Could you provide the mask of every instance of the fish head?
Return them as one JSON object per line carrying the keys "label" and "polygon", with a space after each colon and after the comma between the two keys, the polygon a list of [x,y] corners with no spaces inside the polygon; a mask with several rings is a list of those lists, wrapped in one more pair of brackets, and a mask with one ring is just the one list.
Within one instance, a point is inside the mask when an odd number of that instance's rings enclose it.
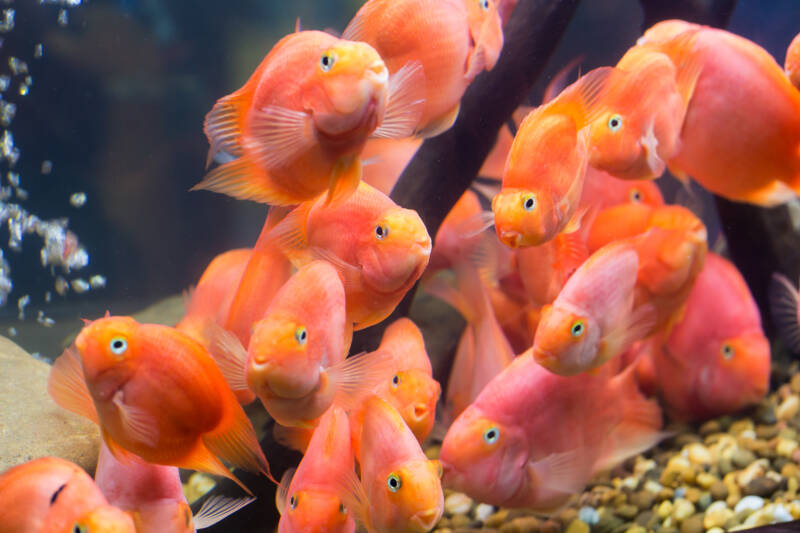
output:
{"label": "fish head", "polygon": [[135,366],[136,358],[141,348],[137,336],[139,325],[133,318],[121,316],[108,316],[90,322],[84,327],[76,338],[74,345],[81,356],[84,374],[89,384],[95,383],[101,374],[111,371],[116,375],[132,373]]}
{"label": "fish head", "polygon": [[713,415],[734,412],[763,398],[769,388],[770,360],[770,344],[761,331],[753,331],[729,338],[712,340],[704,348],[703,360],[708,361],[701,369],[698,379],[698,398],[706,411]]}
{"label": "fish head", "polygon": [[380,531],[419,533],[430,531],[442,516],[444,503],[441,482],[441,469],[439,461],[429,460],[422,457],[415,457],[392,466],[390,471],[377,472],[370,495],[370,522]]}
{"label": "fish head", "polygon": [[625,201],[636,204],[642,204],[657,207],[664,206],[664,201],[663,196],[658,187],[653,181],[638,180],[634,182],[627,184],[624,195]]}
{"label": "fish head", "polygon": [[466,493],[475,499],[499,505],[513,497],[525,481],[524,467],[528,457],[529,443],[521,427],[502,423],[490,417],[485,416],[474,405],[469,407],[456,419],[447,432],[443,441],[440,458],[443,470],[442,482],[445,487]]}
{"label": "fish head", "polygon": [[345,506],[341,498],[331,491],[320,488],[307,488],[303,490],[297,490],[289,495],[279,523],[278,533],[299,533],[315,531],[322,531],[336,533],[343,533],[355,530],[355,524],[352,515]]}
{"label": "fish head", "polygon": [[797,88],[800,88],[800,34],[798,34],[792,41],[787,49],[784,66],[786,73],[789,78],[791,83]]}
{"label": "fish head", "polygon": [[596,358],[602,333],[598,322],[592,317],[560,305],[545,305],[542,310],[541,317],[536,332],[532,351],[534,359],[547,370],[560,375],[568,376],[577,374],[591,368]]}
{"label": "fish head", "polygon": [[369,132],[376,128],[380,117],[384,115],[387,99],[389,74],[386,66],[378,53],[368,43],[340,40],[332,46],[323,51],[319,58],[316,74],[323,95],[315,99],[310,105],[316,127],[325,134],[334,136],[362,128]]}
{"label": "fish head", "polygon": [[431,239],[425,226],[416,211],[395,206],[383,212],[369,229],[369,233],[363,236],[357,254],[364,281],[375,291],[388,293],[410,287],[419,277],[427,265],[431,251]]}
{"label": "fish head", "polygon": [[428,374],[416,369],[395,372],[387,382],[381,385],[382,390],[377,393],[394,406],[418,441],[422,442],[431,433],[435,420],[436,404],[441,393],[441,385]]}
{"label": "fish head", "polygon": [[469,31],[474,46],[481,47],[486,70],[491,70],[496,63],[502,50],[503,42],[502,20],[496,0],[464,0],[467,11]]}
{"label": "fish head", "polygon": [[136,533],[136,529],[132,517],[124,511],[110,505],[103,505],[90,511],[77,520],[70,531],[82,533]]}
{"label": "fish head", "polygon": [[249,353],[248,359],[247,378],[254,391],[267,390],[273,395],[285,398],[300,398],[307,395],[318,386],[320,379],[320,355],[321,346],[318,337],[325,335],[322,331],[310,331],[303,321],[286,313],[275,312],[270,313],[254,325],[248,349]]}
{"label": "fish head", "polygon": [[643,125],[636,115],[620,107],[603,113],[589,125],[590,153],[590,164],[594,167],[605,171],[618,178],[634,180],[654,178],[663,174],[666,164],[659,157],[657,152],[658,144],[652,120]]}
{"label": "fish head", "polygon": [[559,231],[557,218],[554,208],[554,204],[551,197],[538,191],[522,189],[504,189],[492,200],[492,210],[495,216],[495,229],[499,238],[503,243],[512,248],[535,246],[542,244],[552,239]]}

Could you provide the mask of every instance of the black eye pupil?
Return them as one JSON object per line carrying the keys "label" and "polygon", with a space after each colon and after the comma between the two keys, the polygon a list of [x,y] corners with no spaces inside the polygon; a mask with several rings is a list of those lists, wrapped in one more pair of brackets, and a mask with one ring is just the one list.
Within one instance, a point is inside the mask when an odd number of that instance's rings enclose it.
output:
{"label": "black eye pupil", "polygon": [[494,439],[496,435],[494,430],[490,430],[487,436],[490,439]]}
{"label": "black eye pupil", "polygon": [[123,345],[122,341],[118,340],[113,342],[112,347],[116,349],[121,349]]}
{"label": "black eye pupil", "polygon": [[322,59],[322,63],[324,66],[328,66],[329,60],[328,56],[323,56]]}
{"label": "black eye pupil", "polygon": [[611,124],[612,127],[617,127],[618,125],[618,120],[616,119],[612,119]]}
{"label": "black eye pupil", "polygon": [[377,226],[375,231],[376,231],[377,236],[382,237],[384,232],[383,233],[383,229],[381,226]]}
{"label": "black eye pupil", "polygon": [[399,377],[396,375],[392,377],[392,382],[394,385],[398,385],[400,380],[399,381]]}
{"label": "black eye pupil", "polygon": [[397,481],[395,478],[391,478],[389,481],[391,487],[397,487]]}

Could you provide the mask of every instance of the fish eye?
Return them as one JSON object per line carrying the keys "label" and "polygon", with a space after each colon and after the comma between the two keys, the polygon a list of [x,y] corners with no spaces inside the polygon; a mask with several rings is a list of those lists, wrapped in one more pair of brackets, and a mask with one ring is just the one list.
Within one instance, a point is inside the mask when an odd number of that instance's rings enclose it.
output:
{"label": "fish eye", "polygon": [[573,337],[580,337],[585,331],[585,322],[579,319],[574,322],[571,327],[570,331]]}
{"label": "fish eye", "polygon": [[89,533],[89,529],[88,526],[79,524],[76,523],[73,528],[72,532],[75,533]]}
{"label": "fish eye", "polygon": [[336,56],[331,52],[326,52],[321,56],[320,63],[320,67],[324,72],[328,72],[333,66],[336,60]]}
{"label": "fish eye", "polygon": [[348,511],[343,503],[340,503],[339,506],[339,512],[342,514],[344,514]]}
{"label": "fish eye", "polygon": [[289,503],[291,509],[295,509],[297,506],[297,499],[296,495],[292,495],[290,498]]}
{"label": "fish eye", "polygon": [[303,326],[298,326],[295,331],[295,338],[301,346],[305,345],[307,341],[307,329]]}
{"label": "fish eye", "polygon": [[396,492],[401,488],[402,484],[401,479],[399,475],[395,473],[390,473],[387,479],[387,486],[391,492]]}
{"label": "fish eye", "polygon": [[487,0],[479,0],[479,3],[482,9],[486,11],[489,9],[489,1]]}
{"label": "fish eye", "polygon": [[523,196],[523,200],[522,205],[524,210],[530,212],[535,208],[536,204],[536,197],[531,194]]}
{"label": "fish eye", "polygon": [[734,348],[728,343],[724,343],[721,348],[721,353],[724,359],[729,360],[734,356],[735,352]]}
{"label": "fish eye", "polygon": [[483,432],[483,438],[486,443],[491,445],[497,442],[499,438],[499,429],[493,425]]}
{"label": "fish eye", "polygon": [[608,122],[608,127],[611,132],[615,132],[622,128],[622,117],[618,114],[616,114],[611,116]]}
{"label": "fish eye", "polygon": [[398,375],[394,375],[392,379],[392,386],[393,388],[397,388],[398,387],[400,383],[400,379]]}
{"label": "fish eye", "polygon": [[629,199],[634,203],[641,203],[643,199],[642,194],[638,189],[635,188],[630,190],[629,195]]}
{"label": "fish eye", "polygon": [[128,349],[128,344],[125,338],[121,337],[115,337],[109,342],[109,347],[112,352],[117,355],[121,355]]}
{"label": "fish eye", "polygon": [[388,226],[381,224],[380,224],[375,227],[375,235],[378,240],[383,240],[388,236],[389,230]]}

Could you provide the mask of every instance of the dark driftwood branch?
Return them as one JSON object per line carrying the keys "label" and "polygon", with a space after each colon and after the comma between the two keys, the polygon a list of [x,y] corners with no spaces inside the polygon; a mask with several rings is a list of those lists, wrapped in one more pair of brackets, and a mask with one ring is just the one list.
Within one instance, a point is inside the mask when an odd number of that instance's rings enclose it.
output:
{"label": "dark driftwood branch", "polygon": [[737,2],[736,0],[640,0],[644,13],[643,30],[662,20],[669,19],[682,19],[701,24],[718,27],[726,27],[729,21]]}
{"label": "dark driftwood branch", "polygon": [[[404,171],[391,194],[391,198],[400,205],[418,211],[430,234],[434,236],[448,212],[472,182],[493,146],[498,132],[513,112],[526,98],[568,26],[579,0],[520,0],[504,29],[505,41],[502,53],[493,70],[482,74],[473,82],[464,95],[458,119],[452,128],[445,133],[424,142]],[[352,352],[375,349],[386,326],[396,317],[408,315],[413,288],[390,318],[375,326],[358,333],[354,338]]]}

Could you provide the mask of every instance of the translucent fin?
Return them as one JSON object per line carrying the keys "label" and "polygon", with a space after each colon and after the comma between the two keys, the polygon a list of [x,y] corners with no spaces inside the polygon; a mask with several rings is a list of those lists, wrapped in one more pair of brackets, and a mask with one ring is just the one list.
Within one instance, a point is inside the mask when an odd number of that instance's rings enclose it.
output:
{"label": "translucent fin", "polygon": [[354,470],[350,470],[337,477],[334,482],[337,487],[337,492],[340,496],[344,505],[352,514],[357,523],[363,526],[368,531],[373,531],[370,528],[368,512],[370,507],[369,503],[369,499],[365,489]]}
{"label": "translucent fin", "polygon": [[330,183],[327,199],[327,205],[336,205],[348,199],[357,189],[362,177],[362,166],[360,158],[356,156],[341,157],[334,165],[334,168],[331,174]]}
{"label": "translucent fin", "polygon": [[582,207],[576,211],[567,223],[561,233],[567,234],[571,234],[577,232],[581,227],[581,222],[584,217],[587,213],[589,209],[588,207]]}
{"label": "translucent fin", "polygon": [[555,238],[557,249],[557,254],[554,266],[555,269],[564,275],[565,280],[569,276],[589,257],[588,249],[585,240],[576,232],[570,233],[562,233]]}
{"label": "translucent fin", "polygon": [[249,389],[246,376],[246,369],[248,354],[237,337],[231,332],[225,329],[211,319],[203,322],[203,334],[209,343],[209,351],[230,388],[234,391]]}
{"label": "translucent fin", "polygon": [[157,447],[159,440],[159,432],[157,419],[149,413],[135,406],[129,405],[124,403],[124,394],[123,390],[118,390],[113,397],[112,402],[117,408],[119,412],[121,423],[126,433],[134,440],[145,444],[151,447]]}
{"label": "translucent fin", "polygon": [[460,222],[455,229],[457,234],[464,239],[469,239],[485,231],[494,225],[494,213],[491,211],[483,211]]}
{"label": "translucent fin", "polygon": [[224,152],[234,157],[239,157],[243,154],[242,150],[241,141],[243,118],[250,94],[233,93],[217,101],[209,113],[205,117],[203,129],[209,141],[210,146],[206,162],[206,169],[218,153]]}
{"label": "translucent fin", "polygon": [[[219,459],[207,446],[198,446],[190,457],[183,461],[177,466],[181,468],[196,470],[227,478],[235,483],[250,496],[254,496],[253,492],[241,482]],[[112,451],[114,450],[109,446]]]}
{"label": "translucent fin", "polygon": [[463,78],[468,82],[471,82],[474,78],[484,70],[487,64],[486,49],[482,46],[475,46],[467,59],[467,68]]}
{"label": "translucent fin", "polygon": [[[567,114],[573,117],[578,129],[581,129],[595,120],[603,113],[604,109],[602,97],[610,78],[620,71],[612,67],[600,67],[590,71],[564,90],[559,96],[547,106],[554,105],[553,111]],[[581,105],[575,109],[575,96]]]}
{"label": "translucent fin", "polygon": [[55,402],[66,409],[99,424],[98,415],[95,406],[85,382],[80,356],[76,348],[70,345],[55,361],[48,377],[48,392]]}
{"label": "translucent fin", "polygon": [[590,470],[583,456],[590,453],[581,448],[561,453],[555,453],[528,464],[528,471],[542,486],[552,490],[569,494],[577,493],[583,490],[589,478]]}
{"label": "translucent fin", "polygon": [[285,471],[277,488],[275,498],[277,507],[279,514],[283,515],[288,498],[290,485],[296,470],[293,466]]}
{"label": "translucent fin", "polygon": [[490,201],[501,191],[501,183],[498,178],[495,184],[482,183],[475,181],[471,184],[471,188],[477,192],[485,198]]}
{"label": "translucent fin", "polygon": [[416,131],[416,136],[422,138],[428,138],[436,136],[450,129],[457,119],[460,109],[460,103],[455,106],[455,107],[445,114],[430,122],[423,128]]}
{"label": "translucent fin", "polygon": [[101,434],[104,441],[110,452],[118,462],[129,465],[132,464],[145,464],[144,459],[122,447],[101,427]]}
{"label": "translucent fin", "polygon": [[651,173],[651,177],[656,178],[660,177],[666,169],[666,165],[665,163],[658,154],[658,140],[655,135],[654,130],[654,119],[651,119],[645,134],[640,140],[641,145],[644,147],[646,154],[646,161]]}
{"label": "translucent fin", "polygon": [[204,529],[212,526],[253,502],[257,498],[251,497],[233,498],[221,495],[214,495],[207,499],[202,505],[197,514],[193,517],[193,521],[195,529]]}
{"label": "translucent fin", "polygon": [[769,289],[769,297],[771,314],[780,334],[781,338],[790,350],[795,353],[800,352],[800,326],[798,322],[798,291],[786,277],[778,273],[773,273]]}
{"label": "translucent fin", "polygon": [[353,41],[365,41],[364,29],[365,11],[369,9],[369,6],[363,6],[356,14],[345,29],[341,36],[342,39]]}
{"label": "translucent fin", "polygon": [[239,468],[253,472],[260,472],[276,483],[269,470],[269,466],[257,439],[252,425],[242,409],[237,403],[232,401],[227,403],[227,410],[225,418],[218,428],[213,432],[203,435],[202,439],[210,451],[221,459],[226,461]]}
{"label": "translucent fin", "polygon": [[345,261],[331,251],[327,249],[319,247],[311,247],[307,250],[313,260],[323,260],[328,262],[337,269],[341,277],[346,294],[352,293],[354,287],[360,283],[361,275],[361,268]]}
{"label": "translucent fin", "polygon": [[598,365],[626,351],[635,341],[643,339],[651,333],[657,319],[656,308],[650,304],[644,304],[633,310],[625,319],[620,321],[612,331],[608,332],[600,344]]}
{"label": "translucent fin", "polygon": [[393,359],[390,353],[380,351],[370,352],[364,352],[351,356],[340,362],[326,369],[331,381],[336,383],[336,391],[335,402],[347,410],[352,410],[356,408],[364,397],[382,380],[394,370]]}
{"label": "translucent fin", "polygon": [[418,126],[425,102],[425,78],[422,64],[417,60],[406,64],[391,76],[389,83],[388,104],[382,121],[379,127],[373,132],[372,137],[381,138],[401,138],[410,137]]}
{"label": "translucent fin", "polygon": [[670,55],[677,70],[676,79],[676,86],[687,109],[703,67],[702,55],[694,53],[696,38],[699,33],[698,31],[685,31],[674,38],[670,45],[671,51]]}
{"label": "translucent fin", "polygon": [[273,169],[287,166],[291,162],[317,142],[314,133],[313,121],[309,113],[291,110],[277,106],[267,106],[254,112],[250,134],[252,138],[248,137],[243,142],[248,154],[258,166],[267,169]]}
{"label": "translucent fin", "polygon": [[248,200],[275,205],[289,205],[298,203],[298,199],[278,190],[272,183],[266,171],[254,165],[248,157],[244,156],[229,162],[218,166],[205,175],[202,181],[192,187],[190,191],[201,190],[207,190],[227,195],[242,200]]}
{"label": "translucent fin", "polygon": [[553,99],[568,85],[567,80],[570,73],[585,59],[585,55],[581,54],[570,61],[556,73],[546,87],[543,95],[542,104],[545,104]]}
{"label": "translucent fin", "polygon": [[306,225],[309,213],[313,205],[314,201],[308,201],[299,205],[289,213],[263,236],[259,238],[258,246],[275,245],[291,259],[298,252],[308,249],[308,244],[306,230]]}

